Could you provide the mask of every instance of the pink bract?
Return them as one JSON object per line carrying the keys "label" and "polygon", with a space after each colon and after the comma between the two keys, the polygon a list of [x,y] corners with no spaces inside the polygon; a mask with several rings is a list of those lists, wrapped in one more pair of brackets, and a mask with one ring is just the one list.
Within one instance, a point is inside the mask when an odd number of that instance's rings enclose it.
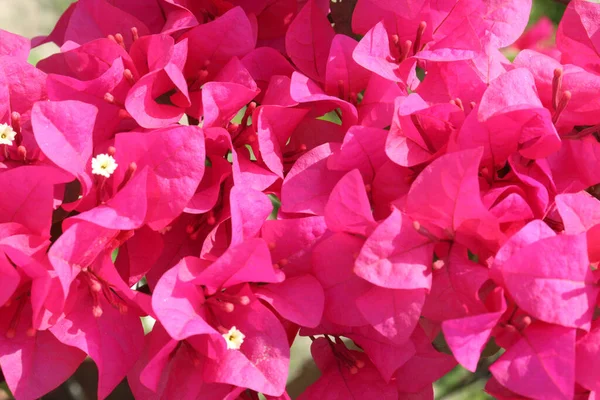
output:
{"label": "pink bract", "polygon": [[[532,6],[531,0],[252,0],[78,0],[67,9],[48,36],[29,39],[0,29],[0,374],[17,400],[41,398],[68,380],[84,361],[97,364],[97,398],[106,399],[125,379],[135,399],[243,400],[434,399],[434,383],[458,365],[476,374],[477,384],[498,399],[596,399],[600,384],[600,3],[589,0],[570,0],[559,26],[544,17],[527,28]],[[290,381],[290,367],[320,369],[321,376],[299,394]],[[30,65],[30,49],[50,41],[60,46],[56,53]],[[313,363],[297,366],[295,358],[300,335],[309,338]]]}

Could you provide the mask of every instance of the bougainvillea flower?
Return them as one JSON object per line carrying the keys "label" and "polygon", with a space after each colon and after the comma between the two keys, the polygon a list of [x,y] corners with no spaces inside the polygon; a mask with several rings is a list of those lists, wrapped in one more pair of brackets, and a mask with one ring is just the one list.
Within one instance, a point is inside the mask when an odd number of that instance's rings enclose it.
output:
{"label": "bougainvillea flower", "polygon": [[[51,34],[46,37],[38,37],[33,40],[34,47],[49,42],[53,42],[60,46],[69,41],[81,44],[96,39],[118,34],[122,35],[123,44],[128,48],[134,40],[131,29],[136,27],[138,36],[144,36],[150,33],[149,27],[137,17],[144,14],[138,14],[140,10],[133,6],[122,8],[114,2],[103,0],[85,0],[72,5],[65,13]],[[155,7],[156,16],[161,15],[161,11]],[[108,14],[112,18],[105,18]],[[116,2],[126,4],[126,2]],[[128,11],[133,11],[133,14]]]}
{"label": "bougainvillea flower", "polygon": [[[425,101],[432,103],[443,103],[459,98],[463,104],[471,104],[471,102],[479,102],[483,93],[487,87],[490,77],[486,73],[483,77],[470,60],[465,60],[450,62],[428,62],[426,79],[423,80],[415,90]],[[464,82],[461,84],[456,78],[457,76],[464,77]]]}
{"label": "bougainvillea flower", "polygon": [[[117,135],[114,146],[117,150],[116,157],[117,162],[123,166],[131,166],[134,162],[138,170],[143,170],[147,165],[151,170],[147,188],[148,205],[147,224],[154,230],[162,229],[171,223],[183,210],[193,196],[202,178],[205,168],[204,163],[197,163],[197,157],[204,159],[205,149],[203,131],[196,126],[175,126],[149,132],[128,132]],[[127,168],[121,168],[115,176],[116,181],[125,179],[127,175]]]}
{"label": "bougainvillea flower", "polygon": [[147,220],[148,210],[148,203],[146,199],[149,197],[147,192],[149,168],[147,167],[142,170],[137,172],[131,181],[129,182],[111,198],[95,207],[66,220],[62,226],[66,229],[76,221],[84,220],[106,228],[127,231],[131,231],[142,227]]}
{"label": "bougainvillea flower", "polygon": [[336,35],[332,41],[326,68],[326,72],[325,91],[329,94],[337,96],[342,99],[355,103],[358,101],[358,93],[362,92],[366,87],[370,77],[371,73],[356,63],[352,57],[353,52],[358,42],[347,36],[343,35]]}
{"label": "bougainvillea flower", "polygon": [[319,280],[325,292],[325,305],[323,318],[332,323],[347,326],[361,326],[369,324],[356,304],[356,300],[373,286],[353,273],[354,259],[354,254],[358,254],[362,245],[363,241],[354,236],[344,233],[337,233],[322,240],[314,247],[311,258],[314,276]]}
{"label": "bougainvillea flower", "polygon": [[[115,277],[105,270],[114,269],[108,253],[103,257],[99,257],[98,261],[86,271],[82,271],[73,285],[66,303],[64,313],[50,329],[59,341],[65,344],[82,350],[92,358],[98,367],[98,398],[105,398],[125,376],[141,353],[143,346],[143,337],[144,333],[139,313],[123,293],[123,289],[130,290],[123,282],[119,283],[106,280]],[[120,278],[116,273],[116,279]]]}
{"label": "bougainvillea flower", "polygon": [[478,314],[456,319],[449,319],[442,322],[442,328],[444,337],[456,360],[465,368],[473,372],[476,370],[481,353],[490,337],[492,330],[496,325],[506,310],[506,302],[504,298],[504,291],[500,288],[496,289],[489,296],[487,303],[488,312]]}
{"label": "bougainvillea flower", "polygon": [[21,279],[19,272],[15,269],[6,256],[3,253],[0,257],[0,274],[3,278],[3,282],[5,285],[0,292],[0,307],[7,303],[19,285]]}
{"label": "bougainvillea flower", "polygon": [[[209,335],[209,346],[215,354],[206,361],[205,379],[210,382],[227,383],[279,396],[284,390],[289,350],[287,339],[284,331],[274,315],[256,299],[246,285],[239,285],[240,281],[245,282],[243,275],[253,273],[248,265],[254,266],[258,260],[262,261],[264,274],[254,274],[254,279],[265,282],[277,282],[268,254],[266,244],[262,242],[268,258],[261,257],[257,252],[253,258],[247,257],[259,241],[255,243],[248,242],[232,249],[213,264],[200,259],[188,258],[165,274],[158,283],[155,293],[161,293],[163,300],[152,302],[157,316],[171,337],[180,340],[200,335]],[[229,350],[220,332],[230,332],[232,325],[244,335],[243,342]],[[242,368],[245,372],[240,375],[231,374],[230,368]],[[269,349],[269,354],[263,354],[265,349]],[[240,266],[241,259],[247,260]],[[271,270],[269,277],[268,265]]]}
{"label": "bougainvillea flower", "polygon": [[118,257],[115,261],[115,266],[124,281],[131,286],[139,282],[154,265],[160,256],[164,245],[163,235],[154,231],[147,227],[142,227],[141,229],[137,229],[132,237],[119,247]]}
{"label": "bougainvillea flower", "polygon": [[600,183],[598,175],[594,173],[600,162],[600,143],[592,136],[586,136],[580,139],[570,140],[563,140],[563,144],[560,150],[556,153],[548,157],[548,161],[556,191],[570,193],[574,193]]}
{"label": "bougainvillea flower", "polygon": [[255,49],[243,57],[241,61],[252,77],[261,91],[256,100],[262,103],[262,98],[273,76],[285,76],[290,77],[294,70],[289,61],[280,53],[274,49],[267,47],[260,47]]}
{"label": "bougainvillea flower", "polygon": [[359,121],[362,126],[371,126],[383,129],[387,127],[393,115],[395,99],[399,96],[406,95],[406,90],[401,89],[395,82],[392,82],[376,74],[372,74],[366,88],[361,102],[358,107]]}
{"label": "bougainvillea flower", "polygon": [[302,275],[311,271],[311,266],[310,261],[312,248],[318,243],[320,238],[327,232],[327,227],[325,223],[324,217],[312,216],[311,217],[275,220],[269,220],[264,223],[261,230],[261,236],[268,244],[271,253],[272,261],[276,263],[285,273],[287,277]]}
{"label": "bougainvillea flower", "polygon": [[107,38],[100,38],[80,45],[68,46],[63,46],[60,53],[54,54],[44,59],[40,60],[36,67],[49,74],[68,76],[83,81],[93,80],[97,78],[110,69],[110,68],[120,57],[126,68],[134,69],[134,66],[130,56],[126,50],[115,42]]}
{"label": "bougainvillea flower", "polygon": [[[63,344],[49,331],[34,331],[31,326],[32,310],[25,292],[9,306],[1,308],[0,329],[0,365],[9,388],[16,397],[24,399],[34,399],[44,395],[58,386],[72,375],[86,357],[85,353],[79,349]],[[49,364],[53,368],[46,368]]]}
{"label": "bougainvillea flower", "polygon": [[[423,315],[434,321],[442,321],[461,318],[472,315],[486,313],[487,309],[478,292],[489,277],[488,269],[469,260],[467,249],[459,244],[454,244],[447,257],[438,260],[433,275],[431,290],[423,309]],[[469,275],[469,279],[463,278]]]}
{"label": "bougainvillea flower", "polygon": [[394,209],[389,217],[379,224],[367,239],[359,253],[353,270],[357,275],[374,284],[382,287],[400,289],[431,289],[431,267],[433,260],[433,244],[430,239],[420,234],[414,229],[413,224],[409,217]]}
{"label": "bougainvillea flower", "polygon": [[2,43],[0,46],[0,56],[7,56],[14,57],[23,61],[26,61],[29,55],[30,49],[30,41],[26,38],[9,32],[4,30],[0,30],[0,43]]}
{"label": "bougainvillea flower", "polygon": [[428,161],[445,148],[451,134],[463,124],[464,113],[459,107],[452,104],[442,104],[429,107],[418,94],[411,94],[406,97],[397,97],[395,105],[394,115],[386,143],[386,153],[391,160],[402,166],[411,167]]}
{"label": "bougainvillea flower", "polygon": [[32,111],[32,124],[36,140],[42,152],[56,165],[72,175],[81,182],[85,194],[90,190],[92,183],[91,178],[87,172],[93,149],[92,132],[97,112],[96,107],[77,101],[67,101],[63,102],[53,102],[37,103]]}
{"label": "bougainvillea flower", "polygon": [[565,229],[565,233],[572,234],[578,234],[586,231],[588,247],[588,252],[591,262],[596,262],[600,260],[600,243],[598,240],[600,236],[600,202],[596,199],[585,192],[581,192],[574,194],[564,194],[556,196],[555,200],[557,209],[562,220]]}
{"label": "bougainvillea flower", "polygon": [[[448,17],[444,19],[440,26],[436,27],[438,36],[452,35],[452,30],[460,24],[471,23],[477,36],[481,38],[482,42],[487,42],[497,48],[508,46],[518,39],[525,29],[527,25],[532,5],[531,1],[520,2],[513,0],[509,0],[498,3],[471,1],[462,2],[450,11]],[[437,5],[440,11],[445,9],[441,4]]]}
{"label": "bougainvillea flower", "polygon": [[324,305],[324,292],[322,286],[316,278],[309,274],[306,274],[295,277],[287,278],[284,282],[271,284],[257,287],[254,291],[258,298],[269,304],[284,318],[301,326],[310,327],[316,327],[321,321]]}
{"label": "bougainvillea flower", "polygon": [[600,77],[596,74],[577,66],[569,64],[563,65],[551,57],[529,50],[523,50],[515,59],[514,64],[528,69],[532,72],[535,82],[536,88],[542,102],[546,108],[556,113],[560,100],[567,91],[571,96],[565,107],[561,108],[558,120],[561,131],[565,131],[574,125],[593,125],[598,123],[597,112],[600,105],[594,94],[600,84]]}
{"label": "bougainvillea flower", "polygon": [[[223,354],[219,355],[214,359],[207,360],[205,380],[249,388],[259,392],[274,396],[278,396],[284,393],[289,361],[289,344],[285,333],[276,316],[257,300],[252,297],[249,305],[241,307],[237,307],[239,311],[219,315],[221,323],[227,326],[234,326],[245,335],[242,345],[236,349],[225,349]],[[232,370],[239,370],[244,372],[240,374],[231,374]],[[240,293],[252,296],[250,291]],[[220,340],[224,340],[222,335]]]}
{"label": "bougainvillea flower", "polygon": [[[231,120],[239,110],[253,99],[258,93],[257,85],[248,72],[237,58],[233,57],[230,62],[223,67],[219,73],[215,76],[214,80],[203,85],[202,90],[202,103],[203,127],[222,126]],[[192,111],[187,114],[197,117]]]}
{"label": "bougainvillea flower", "polygon": [[349,171],[355,168],[359,170],[366,184],[370,184],[378,170],[388,159],[385,152],[385,142],[389,132],[382,129],[372,128],[358,125],[349,128],[345,135],[343,143],[338,151],[334,152],[328,160],[327,165],[330,169],[334,170]]}
{"label": "bougainvillea flower", "polygon": [[0,172],[0,184],[3,189],[0,193],[0,223],[13,222],[24,225],[33,233],[49,236],[52,222],[52,212],[54,204],[54,184],[63,183],[70,178],[56,168],[45,166],[22,166],[20,167]]}
{"label": "bougainvillea flower", "polygon": [[[397,387],[400,391],[410,393],[417,393],[431,385],[431,384],[456,366],[456,362],[452,356],[436,351],[422,327],[417,326],[412,335],[411,339],[416,348],[416,352],[414,356],[407,361],[403,366],[398,369],[394,376]],[[427,368],[422,367],[427,366]]]}
{"label": "bougainvillea flower", "polygon": [[349,127],[356,124],[358,117],[356,108],[353,104],[333,96],[327,95],[323,90],[307,77],[297,72],[292,74],[290,90],[290,96],[299,103],[307,103],[312,104],[314,108],[311,114],[317,117],[339,108],[341,112],[340,118],[342,122],[342,127]]}
{"label": "bougainvillea flower", "polygon": [[[477,175],[480,160],[483,152],[481,148],[477,150],[468,150],[447,154],[430,163],[414,182],[407,196],[406,206],[405,210],[408,215],[428,229],[436,229],[440,238],[449,236],[476,251],[496,250],[499,242],[502,238],[497,221],[484,206],[481,200]],[[438,182],[434,186],[431,182]]]}
{"label": "bougainvillea flower", "polygon": [[358,170],[352,170],[345,175],[340,180],[333,188],[328,201],[325,207],[325,220],[330,230],[336,232],[344,232],[353,233],[366,236],[374,229],[375,225],[368,196],[365,188],[365,184]]}
{"label": "bougainvillea flower", "polygon": [[[191,257],[184,258],[184,262],[173,268],[168,275],[164,275],[161,279],[162,284],[155,290],[170,296],[170,302],[156,302],[152,305],[160,321],[167,318],[170,322],[164,326],[171,336],[176,339],[181,340],[196,334],[217,332],[201,318],[206,311],[202,311],[201,302],[205,295],[197,290],[196,284],[207,286],[207,291],[213,294],[217,292],[219,288],[239,285],[246,278],[260,282],[280,282],[271,263],[268,248],[263,240],[255,239],[231,248],[213,263]],[[255,267],[260,271],[252,271]]]}
{"label": "bougainvillea flower", "polygon": [[[536,318],[549,323],[589,330],[595,303],[600,290],[596,284],[596,280],[589,266],[587,251],[587,243],[585,234],[545,237],[523,247],[512,254],[499,268],[504,285],[519,307]],[[537,294],[543,286],[543,296]]]}
{"label": "bougainvillea flower", "polygon": [[223,397],[231,391],[231,386],[227,385],[206,382],[202,377],[204,369],[203,356],[196,351],[190,343],[184,341],[179,342],[171,338],[158,321],[145,339],[145,347],[142,356],[128,375],[128,382],[135,396],[150,399],[193,399],[201,395],[206,396]]}
{"label": "bougainvillea flower", "polygon": [[600,43],[596,34],[598,29],[597,10],[597,6],[592,2],[581,0],[571,2],[567,8],[557,30],[556,39],[557,48],[561,51],[561,61],[566,64],[575,64],[598,73],[600,66],[600,62],[598,54],[600,47]]}
{"label": "bougainvillea flower", "polygon": [[327,14],[323,8],[319,7],[316,0],[308,0],[302,9],[296,16],[290,26],[286,35],[286,52],[299,70],[308,77],[317,82],[325,82],[326,78],[326,68],[331,45],[335,34],[334,30],[327,18]]}
{"label": "bougainvillea flower", "polygon": [[576,381],[583,386],[592,391],[598,391],[600,388],[600,377],[598,373],[598,353],[600,350],[598,343],[600,331],[598,321],[595,321],[592,325],[590,332],[577,340],[576,349]]}
{"label": "bougainvillea flower", "polygon": [[[414,70],[415,62],[411,60],[404,62],[398,63],[397,60],[402,61],[406,54],[399,54],[399,50],[390,45],[390,41],[388,33],[383,23],[380,22],[371,29],[361,40],[354,50],[353,54],[353,58],[355,62],[364,68],[388,80],[395,82],[401,82],[406,86],[411,87],[411,83],[414,83]],[[392,47],[395,52],[390,51]]]}
{"label": "bougainvillea flower", "polygon": [[543,16],[537,22],[527,29],[524,33],[513,45],[516,49],[523,50],[527,49],[536,50],[540,49],[544,46],[551,46],[551,42],[552,36],[555,32],[555,28],[550,18]]}
{"label": "bougainvillea flower", "polygon": [[189,53],[184,71],[186,78],[192,79],[198,83],[203,83],[210,79],[233,57],[241,58],[253,50],[256,44],[256,31],[248,17],[241,7],[235,7],[212,21],[197,26],[190,30],[180,37],[178,41],[187,39],[189,49],[195,49]]}
{"label": "bougainvillea flower", "polygon": [[[497,352],[486,391],[500,399],[595,399],[598,394],[600,239],[599,5],[585,0],[570,1],[553,45],[551,23],[544,19],[524,34],[533,1],[317,0],[79,0],[67,9],[49,36],[29,40],[0,29],[0,369],[0,376],[17,399],[38,399],[68,379],[87,356],[98,365],[98,398],[105,399],[126,376],[134,397],[147,399],[290,400],[291,394],[305,398],[433,399],[435,382],[458,364],[478,374],[486,365],[481,359]],[[301,394],[289,387],[290,348],[298,335],[309,337],[321,377]],[[59,44],[60,51],[34,65],[28,63],[30,47],[48,42]]]}
{"label": "bougainvillea flower", "polygon": [[483,95],[478,112],[479,119],[487,121],[488,125],[504,125],[504,131],[490,133],[490,136],[501,136],[518,139],[520,153],[524,156],[533,159],[546,157],[559,149],[561,144],[560,140],[553,126],[554,121],[548,110],[544,109],[538,96],[532,74],[527,70],[519,68],[504,74],[493,81]]}
{"label": "bougainvillea flower", "polygon": [[525,191],[516,185],[509,185],[507,186],[490,189],[483,197],[484,204],[490,211],[493,215],[497,217],[503,232],[508,236],[520,230],[526,223],[534,218],[534,214],[529,204],[527,203]]}
{"label": "bougainvillea flower", "polygon": [[[144,294],[132,291],[126,283],[122,281],[111,260],[110,253],[126,239],[128,235],[120,235],[118,231],[104,228],[82,221],[72,225],[52,248],[48,258],[61,282],[66,299],[64,303],[64,310],[52,318],[50,330],[59,341],[65,344],[82,350],[97,363],[99,371],[99,384],[98,395],[102,398],[106,397],[122,379],[135,362],[132,358],[123,359],[132,354],[140,355],[143,345],[143,330],[139,317],[149,310],[149,298]],[[115,335],[109,335],[108,332],[115,332]],[[61,301],[55,297],[53,301]]]}
{"label": "bougainvillea flower", "polygon": [[495,379],[502,385],[512,391],[527,397],[555,399],[573,398],[575,375],[575,329],[536,322],[525,329],[520,340],[506,351],[490,368]]}
{"label": "bougainvillea flower", "polygon": [[309,213],[317,215],[322,215],[330,193],[335,185],[344,174],[343,172],[335,171],[330,170],[327,166],[327,159],[340,145],[326,143],[311,150],[303,155],[297,160],[292,169],[288,174],[282,185],[281,193],[282,197],[282,210],[286,212],[305,213]]}
{"label": "bougainvillea flower", "polygon": [[356,304],[365,319],[374,329],[391,342],[399,345],[404,343],[408,340],[418,323],[419,319],[427,293],[427,289],[401,290],[390,289],[373,286],[371,288],[356,299]]}
{"label": "bougainvillea flower", "polygon": [[508,163],[515,178],[525,192],[527,201],[536,217],[543,218],[546,214],[551,204],[551,199],[557,194],[558,190],[555,184],[554,174],[549,164],[549,159],[543,159],[531,160],[514,154],[509,158]]}
{"label": "bougainvillea flower", "polygon": [[277,175],[282,178],[284,173],[283,156],[283,152],[288,141],[308,111],[303,109],[283,107],[275,105],[264,105],[258,107],[253,114],[253,121],[256,121],[256,134],[261,157],[266,166]]}
{"label": "bougainvillea flower", "polygon": [[334,400],[358,397],[368,399],[376,399],[393,400],[398,399],[398,393],[393,384],[386,383],[381,377],[371,361],[360,352],[348,349],[342,341],[331,342],[331,338],[326,337],[316,339],[311,346],[311,353],[318,367],[322,374],[318,381],[311,385],[298,399],[326,398]]}
{"label": "bougainvillea flower", "polygon": [[273,206],[267,195],[254,189],[239,186],[233,187],[230,193],[231,215],[231,223],[233,232],[232,236],[231,245],[235,245],[257,236],[266,220],[273,211]]}
{"label": "bougainvillea flower", "polygon": [[[159,128],[167,126],[180,120],[186,108],[191,105],[186,81],[182,71],[186,62],[188,41],[182,40],[175,44],[171,36],[153,35],[141,38],[132,45],[132,53],[138,48],[147,49],[149,72],[140,78],[130,90],[125,101],[125,108],[141,127],[148,128]],[[177,103],[173,105],[173,98],[177,98]],[[162,98],[168,96],[167,100]]]}

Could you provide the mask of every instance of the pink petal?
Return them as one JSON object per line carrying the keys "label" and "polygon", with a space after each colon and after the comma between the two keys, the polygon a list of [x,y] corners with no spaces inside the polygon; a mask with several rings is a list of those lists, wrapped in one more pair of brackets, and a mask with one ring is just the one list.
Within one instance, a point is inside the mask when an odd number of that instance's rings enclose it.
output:
{"label": "pink petal", "polygon": [[204,320],[204,311],[201,306],[205,297],[192,282],[182,282],[178,277],[181,269],[187,266],[187,264],[198,262],[196,258],[192,257],[185,257],[179,264],[165,273],[160,279],[156,285],[152,298],[152,306],[157,318],[165,328],[171,337],[177,340],[182,340],[194,335],[205,334],[214,334],[218,333]]}
{"label": "pink petal", "polygon": [[72,309],[67,312],[50,330],[62,343],[75,347],[83,351],[93,359],[98,367],[99,372],[98,381],[98,398],[106,398],[126,375],[142,352],[144,339],[144,331],[138,315],[134,313],[131,309],[123,313],[109,303],[101,296],[102,317],[97,318],[92,314],[93,303],[87,287],[81,287],[72,295],[77,297]]}
{"label": "pink petal", "polygon": [[510,348],[490,367],[490,371],[498,382],[510,390],[527,397],[551,399],[564,399],[573,397],[573,393],[575,369],[575,329],[538,323],[529,326],[523,333],[523,338]]}
{"label": "pink petal", "polygon": [[360,296],[356,301],[357,306],[364,317],[380,334],[396,344],[401,344],[407,341],[418,323],[422,308],[425,301],[426,294],[426,290],[420,289],[411,290],[393,289],[382,288],[373,286],[370,290]]}
{"label": "pink petal", "polygon": [[600,358],[600,330],[597,320],[592,324],[592,330],[576,342],[576,381],[586,388],[590,390],[596,391],[600,390],[600,369],[598,365]]}
{"label": "pink petal", "polygon": [[230,287],[241,283],[250,282],[258,282],[273,283],[282,281],[282,276],[274,270],[268,246],[264,240],[257,238],[252,239],[248,239],[236,246],[232,246],[220,257],[215,262],[208,266],[197,271],[193,281],[197,284],[202,284],[211,292],[215,292],[220,289]]}
{"label": "pink petal", "polygon": [[595,279],[589,265],[585,234],[547,237],[525,247],[507,260],[500,269],[507,289],[518,305],[534,317],[550,323],[589,330],[595,303],[600,290],[595,283]]}
{"label": "pink petal", "polygon": [[261,192],[251,189],[238,186],[234,186],[230,193],[231,211],[232,237],[231,245],[235,245],[255,236],[259,233],[262,226],[273,210],[273,206],[267,195]]}
{"label": "pink petal", "polygon": [[315,0],[309,0],[298,14],[290,25],[286,34],[286,51],[296,66],[305,74],[311,78],[319,82],[325,82],[327,59],[331,43],[335,34],[334,31],[323,10],[318,7]]}
{"label": "pink petal", "polygon": [[65,101],[63,102],[40,102],[33,106],[31,120],[37,143],[44,154],[55,164],[82,181],[84,188],[89,189],[92,181],[85,171],[92,156],[93,144],[91,138],[97,112],[97,107],[77,101]]}
{"label": "pink petal", "polygon": [[368,238],[361,250],[354,267],[354,272],[362,278],[378,286],[397,289],[429,289],[431,285],[431,265],[433,261],[433,245],[428,238],[418,233],[414,228],[411,220],[395,208],[389,217],[378,226]]}
{"label": "pink petal", "polygon": [[332,155],[328,161],[328,168],[335,170],[349,171],[355,168],[359,169],[366,183],[370,183],[376,172],[388,159],[385,153],[385,142],[389,132],[382,129],[372,128],[361,126],[354,126],[349,129],[344,137],[344,141],[340,149]]}
{"label": "pink petal", "polygon": [[320,146],[316,147],[305,154],[298,159],[284,180],[282,187],[282,211],[298,213],[308,213],[318,215],[322,215],[330,193],[334,186],[343,175],[343,173],[338,171],[332,171],[327,168],[327,159],[339,145],[327,143]]}
{"label": "pink petal", "polygon": [[[396,390],[392,384],[387,384],[381,377],[368,358],[364,357],[360,352],[345,350],[365,364],[356,374],[351,374],[349,367],[339,366],[339,362],[324,338],[318,338],[311,346],[311,352],[322,374],[319,380],[310,386],[298,399],[305,400],[320,398],[324,399],[339,400],[354,398],[359,398],[367,400],[394,400],[398,398]],[[345,346],[336,344],[334,348]]]}
{"label": "pink petal", "polygon": [[325,292],[325,303],[324,318],[334,323],[349,326],[362,326],[368,323],[356,304],[357,299],[373,286],[355,275],[352,270],[354,265],[354,254],[358,254],[363,241],[353,236],[343,233],[337,233],[321,241],[314,249],[312,253],[312,263],[314,275],[320,282]]}
{"label": "pink petal", "polygon": [[325,219],[329,229],[335,232],[346,232],[359,234],[365,236],[369,234],[375,226],[375,222],[372,215],[370,202],[366,192],[364,182],[359,171],[355,169],[344,175],[334,187],[325,208]]}
{"label": "pink petal", "polygon": [[284,393],[288,372],[290,352],[287,337],[283,328],[275,316],[264,306],[260,302],[255,300],[247,306],[239,307],[232,313],[224,313],[220,315],[221,322],[227,329],[234,325],[246,336],[239,350],[224,350],[217,360],[208,360],[204,376],[207,381],[226,383],[252,389],[267,395],[278,396]]}
{"label": "pink petal", "polygon": [[259,287],[254,291],[258,298],[268,303],[283,317],[301,326],[311,327],[315,327],[320,323],[323,312],[324,304],[324,293],[321,284],[312,275],[301,275],[296,277],[288,278],[283,283],[276,283]]}
{"label": "pink petal", "polygon": [[495,327],[502,315],[506,310],[506,302],[504,298],[504,294],[502,290],[497,290],[492,295],[499,298],[494,300],[501,305],[499,309],[492,312],[443,321],[442,326],[444,337],[455,358],[460,364],[471,372],[475,372],[481,353],[490,337],[493,328]]}
{"label": "pink petal", "polygon": [[[14,396],[25,399],[33,399],[41,397],[57,387],[70,377],[84,360],[86,354],[79,349],[60,343],[50,331],[37,331],[34,337],[27,336],[26,332],[31,326],[31,308],[27,306],[19,317],[19,324],[16,330],[17,334],[13,339],[4,338],[11,319],[4,316],[0,320],[0,331],[2,335],[0,339],[0,365],[7,383]],[[16,310],[17,303],[11,307]]]}
{"label": "pink petal", "polygon": [[496,249],[503,235],[499,231],[498,222],[483,205],[479,192],[478,172],[479,164],[482,154],[482,149],[457,152],[445,155],[437,159],[424,169],[414,182],[408,194],[406,205],[406,212],[414,219],[423,224],[452,232],[456,235],[456,239],[476,252],[480,249]]}
{"label": "pink petal", "polygon": [[8,56],[17,58],[23,61],[27,61],[31,47],[30,40],[26,38],[12,33],[4,30],[0,30],[0,56]]}
{"label": "pink petal", "polygon": [[452,356],[436,351],[432,345],[430,340],[420,326],[417,326],[412,336],[412,340],[416,347],[416,354],[401,367],[398,370],[395,375],[397,388],[402,392],[416,393],[421,391],[431,385],[434,381],[438,379],[455,367],[456,363]]}

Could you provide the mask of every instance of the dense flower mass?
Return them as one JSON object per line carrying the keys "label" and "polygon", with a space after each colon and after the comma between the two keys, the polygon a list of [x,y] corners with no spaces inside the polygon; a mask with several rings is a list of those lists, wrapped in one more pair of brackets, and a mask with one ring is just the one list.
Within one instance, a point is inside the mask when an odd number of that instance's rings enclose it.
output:
{"label": "dense flower mass", "polygon": [[[432,399],[432,384],[458,364],[474,372],[481,358],[496,353],[486,391],[499,399],[595,399],[600,390],[600,272],[600,27],[600,2],[571,0],[552,44],[553,26],[545,19],[526,31],[532,0],[152,0],[79,0],[65,12],[50,35],[31,40],[0,30],[0,369],[16,400],[36,399],[63,383],[88,356],[98,366],[98,398],[106,398],[125,377],[138,399],[259,399],[285,399],[291,344],[299,334],[313,339],[311,353],[322,375],[300,399]],[[61,51],[32,66],[27,62],[30,47],[54,41]],[[140,316],[157,321],[146,335]]]}

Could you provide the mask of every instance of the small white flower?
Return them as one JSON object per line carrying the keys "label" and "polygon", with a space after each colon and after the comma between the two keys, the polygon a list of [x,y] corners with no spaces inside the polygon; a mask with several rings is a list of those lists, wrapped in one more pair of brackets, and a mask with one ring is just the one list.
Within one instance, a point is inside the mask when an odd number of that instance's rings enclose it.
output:
{"label": "small white flower", "polygon": [[234,326],[228,331],[228,332],[222,335],[225,339],[227,344],[227,349],[232,350],[236,350],[240,349],[245,337],[245,335]]}
{"label": "small white flower", "polygon": [[118,165],[113,157],[107,154],[99,154],[92,159],[92,173],[98,175],[105,176],[103,177],[109,178],[116,169]]}
{"label": "small white flower", "polygon": [[0,144],[11,146],[12,145],[14,140],[17,133],[14,131],[10,125],[3,123],[4,124],[0,124]]}

